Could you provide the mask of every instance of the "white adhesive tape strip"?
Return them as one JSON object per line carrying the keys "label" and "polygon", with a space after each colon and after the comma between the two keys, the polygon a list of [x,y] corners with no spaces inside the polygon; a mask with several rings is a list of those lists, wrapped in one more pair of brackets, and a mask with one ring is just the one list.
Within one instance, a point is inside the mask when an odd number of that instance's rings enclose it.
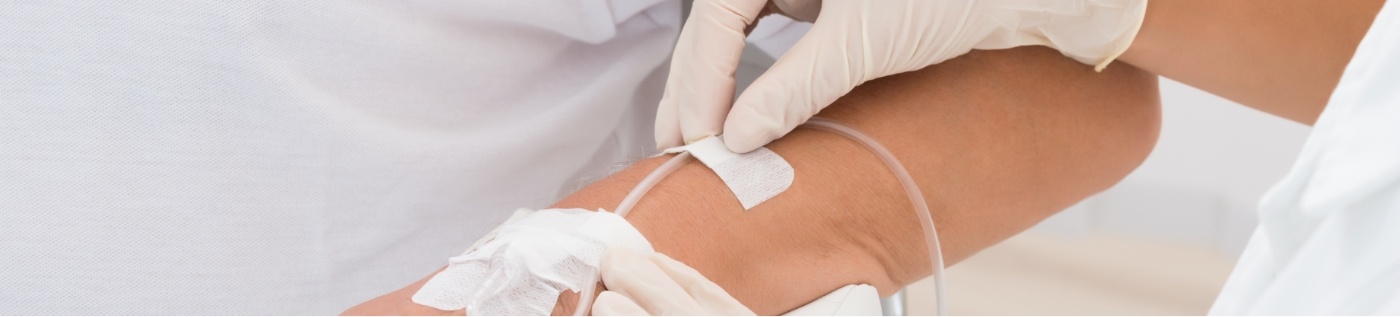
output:
{"label": "white adhesive tape strip", "polygon": [[720,137],[709,137],[688,145],[666,149],[665,153],[689,152],[718,175],[740,202],[746,211],[790,188],[794,178],[794,170],[783,158],[767,148],[759,148],[751,152],[742,154],[729,151]]}

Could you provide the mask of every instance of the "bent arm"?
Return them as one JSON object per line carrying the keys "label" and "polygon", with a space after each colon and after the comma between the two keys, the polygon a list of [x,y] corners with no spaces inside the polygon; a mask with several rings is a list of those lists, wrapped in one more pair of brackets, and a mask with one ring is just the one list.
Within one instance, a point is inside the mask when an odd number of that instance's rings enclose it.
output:
{"label": "bent arm", "polygon": [[[1026,228],[1121,179],[1145,158],[1155,141],[1159,121],[1155,77],[1128,67],[1113,67],[1103,75],[1042,48],[1024,48],[1007,51],[979,52],[929,69],[874,81],[856,89],[820,115],[862,130],[892,151],[919,183],[934,215],[946,263],[955,263]],[[930,273],[920,225],[896,179],[874,154],[842,136],[823,131],[799,129],[768,146],[796,169],[795,182],[787,191],[745,212],[716,176],[698,162],[691,162],[662,181],[634,208],[628,219],[661,251],[699,270],[759,314],[778,314],[800,306],[845,284],[868,283],[887,294]],[[652,158],[588,187],[557,203],[554,207],[613,208],[632,187],[667,158]],[[421,282],[375,301],[407,301]],[[346,313],[372,313],[373,301]]]}

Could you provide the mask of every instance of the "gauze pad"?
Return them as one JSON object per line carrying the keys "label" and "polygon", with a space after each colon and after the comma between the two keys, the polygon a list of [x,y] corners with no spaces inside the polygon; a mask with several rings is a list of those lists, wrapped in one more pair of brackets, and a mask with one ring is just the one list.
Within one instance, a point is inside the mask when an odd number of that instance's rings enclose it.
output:
{"label": "gauze pad", "polygon": [[551,313],[559,295],[565,290],[580,291],[595,283],[602,252],[608,247],[623,247],[647,254],[652,252],[652,246],[638,231],[622,218],[611,212],[592,212],[581,209],[547,209],[534,212],[518,211],[505,223],[460,256],[450,258],[448,267],[431,278],[412,298],[415,303],[443,310],[467,309],[467,313],[474,315],[547,315]]}
{"label": "gauze pad", "polygon": [[729,151],[720,137],[709,137],[687,145],[666,149],[665,153],[688,152],[716,173],[741,203],[745,211],[777,195],[790,187],[794,179],[794,170],[784,159],[769,149],[761,147],[751,152],[740,154]]}

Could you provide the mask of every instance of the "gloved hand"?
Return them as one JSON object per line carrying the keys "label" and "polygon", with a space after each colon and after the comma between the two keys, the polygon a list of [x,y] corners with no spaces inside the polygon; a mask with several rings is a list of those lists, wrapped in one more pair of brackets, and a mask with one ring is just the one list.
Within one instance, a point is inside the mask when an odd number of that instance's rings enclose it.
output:
{"label": "gloved hand", "polygon": [[600,266],[602,280],[609,290],[599,294],[592,307],[592,315],[628,315],[632,316],[655,315],[755,315],[750,310],[695,270],[660,253],[645,255],[624,248],[610,248],[604,254]]}
{"label": "gloved hand", "polygon": [[774,6],[797,19],[812,19],[819,15],[810,31],[733,102],[734,74],[744,47],[745,31],[769,2],[765,0],[697,0],[677,44],[656,123],[657,144],[664,149],[723,133],[726,146],[734,152],[748,152],[779,138],[861,83],[877,78],[918,69],[962,55],[973,49],[1000,49],[1028,45],[1046,45],[1078,61],[1102,68],[1127,49],[1141,24],[1146,8],[1146,0],[985,0],[981,1],[925,0],[777,0]]}

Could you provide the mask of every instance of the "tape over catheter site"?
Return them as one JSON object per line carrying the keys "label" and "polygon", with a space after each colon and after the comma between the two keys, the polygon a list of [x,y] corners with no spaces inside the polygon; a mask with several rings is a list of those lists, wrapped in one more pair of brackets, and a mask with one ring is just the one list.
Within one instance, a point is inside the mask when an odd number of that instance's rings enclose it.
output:
{"label": "tape over catheter site", "polygon": [[411,299],[416,303],[442,310],[466,309],[472,315],[545,315],[551,312],[560,293],[567,290],[581,294],[575,315],[586,314],[591,306],[603,251],[609,247],[626,247],[644,254],[653,252],[649,242],[633,227],[623,219],[646,193],[662,179],[694,156],[716,173],[747,210],[777,195],[790,187],[794,177],[792,167],[774,152],[765,148],[742,154],[730,152],[716,136],[686,146],[669,149],[665,153],[681,153],[644,178],[623,200],[614,213],[576,209],[519,210],[504,224],[481,239],[463,254],[449,259],[448,267],[431,278]]}
{"label": "tape over catheter site", "polygon": [[449,259],[448,267],[434,276],[412,296],[413,302],[438,309],[450,311],[464,309],[472,315],[550,315],[559,296],[564,290],[579,292],[590,290],[596,282],[601,255],[606,248],[628,248],[643,254],[652,253],[652,247],[642,235],[619,215],[603,211],[596,212],[580,209],[548,209],[536,211],[521,208],[504,224],[485,236],[463,254]]}
{"label": "tape over catheter site", "polygon": [[[761,149],[743,154],[731,153],[719,137],[709,137],[698,142],[665,151],[677,154],[641,180],[618,205],[615,213],[574,209],[518,210],[502,226],[488,234],[461,255],[450,259],[448,268],[434,276],[413,297],[413,302],[443,310],[465,310],[473,314],[549,314],[563,289],[580,293],[573,316],[584,316],[592,305],[603,249],[610,247],[624,247],[650,254],[652,245],[632,226],[623,219],[650,189],[694,156],[716,173],[747,210],[779,194],[792,185],[792,166],[771,150]],[[917,184],[895,156],[869,136],[841,123],[814,118],[803,126],[835,133],[860,143],[882,160],[903,185],[923,229],[935,283],[935,300],[939,316],[948,314],[944,284],[944,260],[930,211]]]}
{"label": "tape over catheter site", "polygon": [[788,162],[771,150],[761,147],[749,153],[735,153],[728,150],[721,137],[709,137],[684,146],[665,149],[664,153],[674,153],[687,152],[698,159],[717,174],[739,201],[745,211],[781,193],[791,186],[794,179],[794,170]]}
{"label": "tape over catheter site", "polygon": [[[576,209],[519,210],[506,223],[480,240],[462,255],[450,259],[448,268],[431,278],[412,298],[413,302],[444,310],[466,309],[470,315],[544,315],[550,313],[563,290],[570,290],[581,294],[573,315],[585,315],[589,312],[595,293],[602,252],[609,247],[629,248],[644,254],[653,252],[651,245],[636,229],[623,219],[648,191],[694,155],[719,176],[747,210],[777,195],[790,187],[794,177],[792,167],[774,152],[765,148],[742,154],[729,152],[720,138],[712,137],[682,147],[667,149],[666,153],[680,153],[646,176],[621,202],[614,213]],[[815,118],[803,126],[836,133],[862,144],[882,159],[903,185],[923,228],[935,279],[937,315],[947,315],[941,251],[932,217],[917,185],[894,156],[873,139],[851,128],[833,121]]]}

